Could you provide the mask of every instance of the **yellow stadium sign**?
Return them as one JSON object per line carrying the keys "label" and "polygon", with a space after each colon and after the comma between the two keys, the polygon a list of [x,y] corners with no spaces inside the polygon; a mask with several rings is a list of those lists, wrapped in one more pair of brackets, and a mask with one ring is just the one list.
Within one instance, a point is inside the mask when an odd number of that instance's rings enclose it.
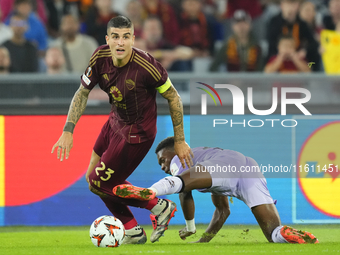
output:
{"label": "yellow stadium sign", "polygon": [[340,121],[334,121],[326,124],[318,128],[308,137],[302,146],[299,156],[298,161],[299,170],[297,175],[300,188],[305,197],[312,206],[322,213],[331,217],[340,218],[340,168]]}
{"label": "yellow stadium sign", "polygon": [[340,74],[340,64],[339,66],[340,60],[340,33],[334,31],[326,30],[322,30],[320,35],[321,45],[323,49],[322,58],[326,74]]}

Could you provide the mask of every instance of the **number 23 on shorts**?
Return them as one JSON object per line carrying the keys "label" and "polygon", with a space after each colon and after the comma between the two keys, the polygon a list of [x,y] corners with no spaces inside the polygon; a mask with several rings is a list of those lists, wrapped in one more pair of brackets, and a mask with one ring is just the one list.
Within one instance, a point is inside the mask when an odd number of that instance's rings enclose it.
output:
{"label": "number 23 on shorts", "polygon": [[[103,173],[107,175],[107,177],[105,178],[102,176],[99,178],[103,181],[108,181],[111,177],[114,172],[114,170],[113,170],[109,168],[108,167],[107,171],[106,171]],[[101,167],[96,167],[95,170],[97,176],[100,175],[99,171],[101,171],[105,170],[105,169],[106,167],[104,162],[101,162]]]}

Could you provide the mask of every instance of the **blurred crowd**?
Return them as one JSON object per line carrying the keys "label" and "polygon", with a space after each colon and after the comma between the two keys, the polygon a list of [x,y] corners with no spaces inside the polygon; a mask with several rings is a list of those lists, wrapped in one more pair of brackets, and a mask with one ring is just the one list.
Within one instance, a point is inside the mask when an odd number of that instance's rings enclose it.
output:
{"label": "blurred crowd", "polygon": [[83,73],[93,52],[100,45],[105,44],[106,26],[110,19],[118,15],[125,15],[132,20],[136,37],[134,46],[148,52],[161,62],[168,71],[205,72],[252,72],[281,73],[323,71],[323,64],[321,59],[320,32],[324,29],[340,32],[340,0],[313,0],[309,1],[297,0],[34,0],[0,0],[0,74],[12,73],[37,72],[52,74],[73,73]]}

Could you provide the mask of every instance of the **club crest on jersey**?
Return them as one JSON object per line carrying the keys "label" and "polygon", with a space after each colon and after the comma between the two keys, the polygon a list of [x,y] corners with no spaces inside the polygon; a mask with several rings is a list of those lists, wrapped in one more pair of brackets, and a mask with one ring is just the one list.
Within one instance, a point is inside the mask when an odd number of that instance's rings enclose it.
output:
{"label": "club crest on jersey", "polygon": [[125,83],[128,89],[131,90],[135,87],[135,82],[131,79],[129,79],[125,81]]}
{"label": "club crest on jersey", "polygon": [[122,101],[123,97],[122,94],[116,86],[112,86],[110,89],[110,93],[112,96],[114,100],[118,101]]}
{"label": "club crest on jersey", "polygon": [[89,79],[92,75],[92,69],[90,66],[86,69],[85,74]]}

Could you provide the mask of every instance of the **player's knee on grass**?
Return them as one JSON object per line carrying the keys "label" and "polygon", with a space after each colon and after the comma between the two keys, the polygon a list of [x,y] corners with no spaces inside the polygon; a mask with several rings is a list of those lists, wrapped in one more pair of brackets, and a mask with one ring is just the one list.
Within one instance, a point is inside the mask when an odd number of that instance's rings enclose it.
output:
{"label": "player's knee on grass", "polygon": [[263,233],[269,242],[273,242],[272,237],[272,233],[275,228],[281,225],[281,223],[280,218],[275,205],[273,204],[263,204],[251,208],[252,211],[258,223],[261,228]]}

